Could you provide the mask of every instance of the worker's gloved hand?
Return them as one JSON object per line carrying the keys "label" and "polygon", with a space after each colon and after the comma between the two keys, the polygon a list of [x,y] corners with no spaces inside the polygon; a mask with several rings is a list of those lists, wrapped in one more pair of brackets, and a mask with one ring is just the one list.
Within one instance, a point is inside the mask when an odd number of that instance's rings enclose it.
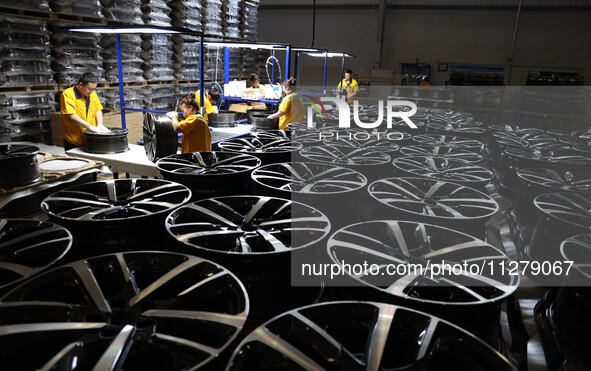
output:
{"label": "worker's gloved hand", "polygon": [[267,119],[273,119],[273,116],[272,118],[273,115],[269,115],[268,114]]}
{"label": "worker's gloved hand", "polygon": [[170,111],[166,113],[166,116],[170,119],[172,119],[172,117],[177,116],[178,116],[178,112],[174,111]]}
{"label": "worker's gloved hand", "polygon": [[87,130],[94,133],[99,133],[101,132],[99,128],[95,126],[93,126],[91,125]]}
{"label": "worker's gloved hand", "polygon": [[98,125],[97,128],[99,131],[97,132],[104,133],[108,133],[111,131],[108,128],[103,125]]}

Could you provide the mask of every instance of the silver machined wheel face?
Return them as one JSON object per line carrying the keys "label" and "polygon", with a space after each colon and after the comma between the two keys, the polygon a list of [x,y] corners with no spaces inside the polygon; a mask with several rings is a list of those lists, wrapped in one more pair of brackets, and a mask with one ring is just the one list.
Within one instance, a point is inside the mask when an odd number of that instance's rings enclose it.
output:
{"label": "silver machined wheel face", "polygon": [[389,153],[398,151],[400,147],[395,143],[389,140],[385,139],[378,139],[372,138],[371,134],[367,133],[368,140],[351,138],[329,139],[324,142],[328,145],[343,146],[360,149],[365,149],[377,152]]}
{"label": "silver machined wheel face", "polygon": [[517,131],[515,132],[495,132],[493,135],[497,143],[503,146],[523,148],[527,147],[534,148],[538,148],[557,143],[557,139],[543,132],[533,131]]}
{"label": "silver machined wheel face", "polygon": [[369,195],[384,205],[409,213],[440,220],[487,220],[498,211],[499,207],[496,201],[489,196],[472,188],[453,183],[423,178],[390,178],[377,181],[371,184],[368,188]]}
{"label": "silver machined wheel face", "polygon": [[167,173],[174,175],[191,177],[208,176],[219,176],[249,172],[261,165],[261,160],[254,156],[249,155],[225,152],[217,152],[197,152],[168,156],[158,161],[156,165],[161,172]]}
{"label": "silver machined wheel face", "polygon": [[560,193],[550,193],[537,196],[534,200],[534,204],[539,211],[551,219],[555,219],[575,227],[591,230],[591,200],[578,194]]}
{"label": "silver machined wheel face", "polygon": [[441,157],[458,160],[469,163],[479,163],[483,161],[483,157],[478,153],[465,149],[443,146],[413,145],[409,146],[405,146],[400,149],[400,153],[405,156],[422,156]]}
{"label": "silver machined wheel face", "polygon": [[0,288],[8,286],[31,276],[53,264],[63,257],[69,250],[72,244],[72,236],[68,230],[58,225],[49,222],[17,219],[0,219]]}
{"label": "silver machined wheel face", "polygon": [[370,149],[364,148],[360,148],[338,145],[326,145],[322,146],[315,146],[306,148],[300,151],[300,155],[309,160],[315,162],[329,163],[338,165],[367,166],[382,165],[391,161],[391,157],[387,154]]}
{"label": "silver machined wheel face", "polygon": [[261,130],[263,131],[259,131],[251,132],[250,134],[251,136],[256,137],[260,139],[266,139],[273,140],[278,139],[291,140],[292,135],[293,137],[293,132],[288,130]]}
{"label": "silver machined wheel face", "polygon": [[59,219],[80,222],[95,222],[99,221],[112,222],[147,217],[157,214],[167,213],[191,199],[191,191],[184,186],[170,181],[151,179],[138,179],[132,178],[93,182],[74,186],[57,192],[45,198],[41,204],[41,209],[51,216]]}
{"label": "silver machined wheel face", "polygon": [[[249,300],[244,286],[231,272],[212,262],[194,256],[172,253],[145,251],[112,254],[75,262],[59,267],[28,280],[2,297],[0,305],[0,357],[5,365],[16,364],[23,369],[98,369],[102,370],[125,369],[165,369],[194,370],[216,358],[236,337],[243,327],[249,312]],[[33,354],[30,347],[36,350]]]}
{"label": "silver machined wheel face", "polygon": [[482,135],[486,134],[488,132],[484,125],[479,123],[473,122],[457,123],[447,122],[432,122],[426,125],[430,129],[440,131],[448,132],[461,135],[463,134]]}
{"label": "silver machined wheel face", "polygon": [[585,173],[567,171],[562,171],[546,168],[525,168],[517,171],[517,176],[524,181],[534,186],[539,186],[558,191],[566,191],[586,193],[591,193],[591,172]]}
{"label": "silver machined wheel face", "polygon": [[254,171],[252,175],[253,180],[262,185],[276,190],[308,195],[335,194],[351,192],[363,188],[367,185],[367,181],[366,177],[354,170],[330,164],[298,162],[292,162],[288,163],[280,163],[263,166]]}
{"label": "silver machined wheel face", "polygon": [[591,234],[581,235],[573,236],[563,241],[560,248],[562,256],[566,261],[573,261],[573,268],[577,270],[584,278],[586,282],[580,282],[580,284],[590,285],[591,281]]}
{"label": "silver machined wheel face", "polygon": [[488,183],[493,179],[494,174],[486,168],[457,160],[442,158],[425,156],[421,157],[417,156],[413,157],[407,156],[394,159],[393,164],[395,168],[399,171],[413,175],[454,182],[465,182],[473,184]]}
{"label": "silver machined wheel face", "polygon": [[446,321],[422,312],[402,307],[381,303],[353,301],[338,301],[307,306],[286,312],[272,319],[254,330],[238,345],[227,367],[226,371],[249,370],[265,371],[270,370],[383,370],[476,369],[481,371],[517,370],[505,357],[468,332]]}
{"label": "silver machined wheel face", "polygon": [[374,129],[373,131],[367,131],[375,137],[375,138],[380,139],[380,138],[385,139],[396,142],[402,142],[409,141],[412,137],[412,135],[406,132],[392,129],[390,130],[378,130]]}
{"label": "silver machined wheel face", "polygon": [[305,144],[322,142],[322,135],[320,131],[295,131],[293,135],[292,136],[292,140],[293,140],[299,143]]}
{"label": "silver machined wheel face", "polygon": [[506,155],[517,159],[531,160],[549,163],[582,166],[591,166],[591,157],[585,156],[572,151],[540,149],[522,148],[508,148],[504,150]]}
{"label": "silver machined wheel face", "polygon": [[[517,288],[520,280],[518,275],[510,275],[507,270],[503,273],[498,261],[508,261],[508,257],[490,244],[466,234],[450,229],[423,223],[389,220],[381,220],[354,224],[340,229],[329,238],[327,245],[328,254],[335,264],[376,264],[381,270],[376,274],[356,274],[349,272],[349,277],[361,284],[372,288],[386,294],[418,302],[452,305],[467,305],[499,303],[514,292]],[[464,263],[478,267],[491,265],[496,265],[496,271],[486,269],[470,271],[464,267]],[[456,264],[461,267],[452,274],[449,269]],[[421,269],[410,268],[410,264],[422,267]],[[402,267],[393,271],[389,266]]]}
{"label": "silver machined wheel face", "polygon": [[413,136],[412,140],[417,143],[422,145],[441,146],[445,146],[464,149],[481,150],[483,147],[483,143],[479,141],[472,139],[459,136],[446,135],[428,134]]}
{"label": "silver machined wheel face", "polygon": [[303,147],[301,143],[293,142],[293,141],[280,138],[259,138],[253,135],[244,137],[226,140],[223,141],[218,144],[223,151],[247,153],[286,153],[298,151]]}
{"label": "silver machined wheel face", "polygon": [[[166,218],[166,228],[173,237],[182,243],[195,248],[227,254],[254,255],[288,253],[296,249],[311,246],[326,237],[330,231],[330,223],[327,217],[319,211],[309,206],[286,199],[258,196],[233,196],[208,199],[189,204],[174,211]],[[291,246],[297,240],[298,246]]]}

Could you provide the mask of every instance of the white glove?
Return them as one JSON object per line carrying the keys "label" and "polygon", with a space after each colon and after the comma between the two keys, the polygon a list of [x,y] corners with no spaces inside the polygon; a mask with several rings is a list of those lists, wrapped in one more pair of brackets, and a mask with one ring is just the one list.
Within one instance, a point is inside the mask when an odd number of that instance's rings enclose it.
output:
{"label": "white glove", "polygon": [[170,111],[166,113],[166,116],[170,119],[172,119],[172,117],[177,116],[178,116],[178,112],[174,111]]}
{"label": "white glove", "polygon": [[103,125],[99,125],[98,127],[97,125],[97,129],[98,129],[100,133],[108,133],[111,131],[108,128]]}
{"label": "white glove", "polygon": [[99,133],[101,132],[99,128],[95,126],[91,125],[87,130],[94,133]]}

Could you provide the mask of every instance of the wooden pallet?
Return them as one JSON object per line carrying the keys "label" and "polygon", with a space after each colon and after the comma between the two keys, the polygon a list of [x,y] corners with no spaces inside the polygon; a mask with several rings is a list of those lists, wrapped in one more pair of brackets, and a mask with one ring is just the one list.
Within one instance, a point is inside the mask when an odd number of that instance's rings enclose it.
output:
{"label": "wooden pallet", "polygon": [[0,94],[4,95],[13,93],[36,92],[34,93],[54,92],[58,92],[58,85],[54,84],[49,85],[45,84],[43,85],[37,85],[15,86],[4,86],[0,87]]}
{"label": "wooden pallet", "polygon": [[9,15],[13,15],[33,18],[42,19],[50,21],[52,18],[52,12],[48,10],[43,10],[25,9],[17,7],[7,6],[0,6],[0,14]]}
{"label": "wooden pallet", "polygon": [[[145,81],[124,81],[123,83],[123,87],[126,88],[139,87],[146,86],[149,84]],[[117,88],[119,87],[119,83],[117,82],[100,82],[97,84],[97,88]]]}
{"label": "wooden pallet", "polygon": [[73,22],[90,24],[99,25],[106,25],[107,23],[106,18],[102,17],[87,16],[71,14],[63,13],[60,12],[56,13],[52,13],[52,20],[58,22]]}

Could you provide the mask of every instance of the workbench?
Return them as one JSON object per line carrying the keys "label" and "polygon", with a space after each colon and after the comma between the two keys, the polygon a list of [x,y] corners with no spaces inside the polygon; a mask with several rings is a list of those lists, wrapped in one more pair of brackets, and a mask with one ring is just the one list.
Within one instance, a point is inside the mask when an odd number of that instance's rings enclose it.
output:
{"label": "workbench", "polygon": [[[161,175],[155,164],[149,160],[142,145],[133,144],[129,144],[129,151],[112,154],[98,154],[85,152],[81,146],[67,151],[66,153],[80,157],[104,162],[110,169],[114,173],[124,173],[131,174],[136,176],[161,178]],[[246,125],[242,124],[235,127],[225,128],[212,128],[211,131],[213,144],[223,140],[247,134],[250,132],[251,125]]]}

